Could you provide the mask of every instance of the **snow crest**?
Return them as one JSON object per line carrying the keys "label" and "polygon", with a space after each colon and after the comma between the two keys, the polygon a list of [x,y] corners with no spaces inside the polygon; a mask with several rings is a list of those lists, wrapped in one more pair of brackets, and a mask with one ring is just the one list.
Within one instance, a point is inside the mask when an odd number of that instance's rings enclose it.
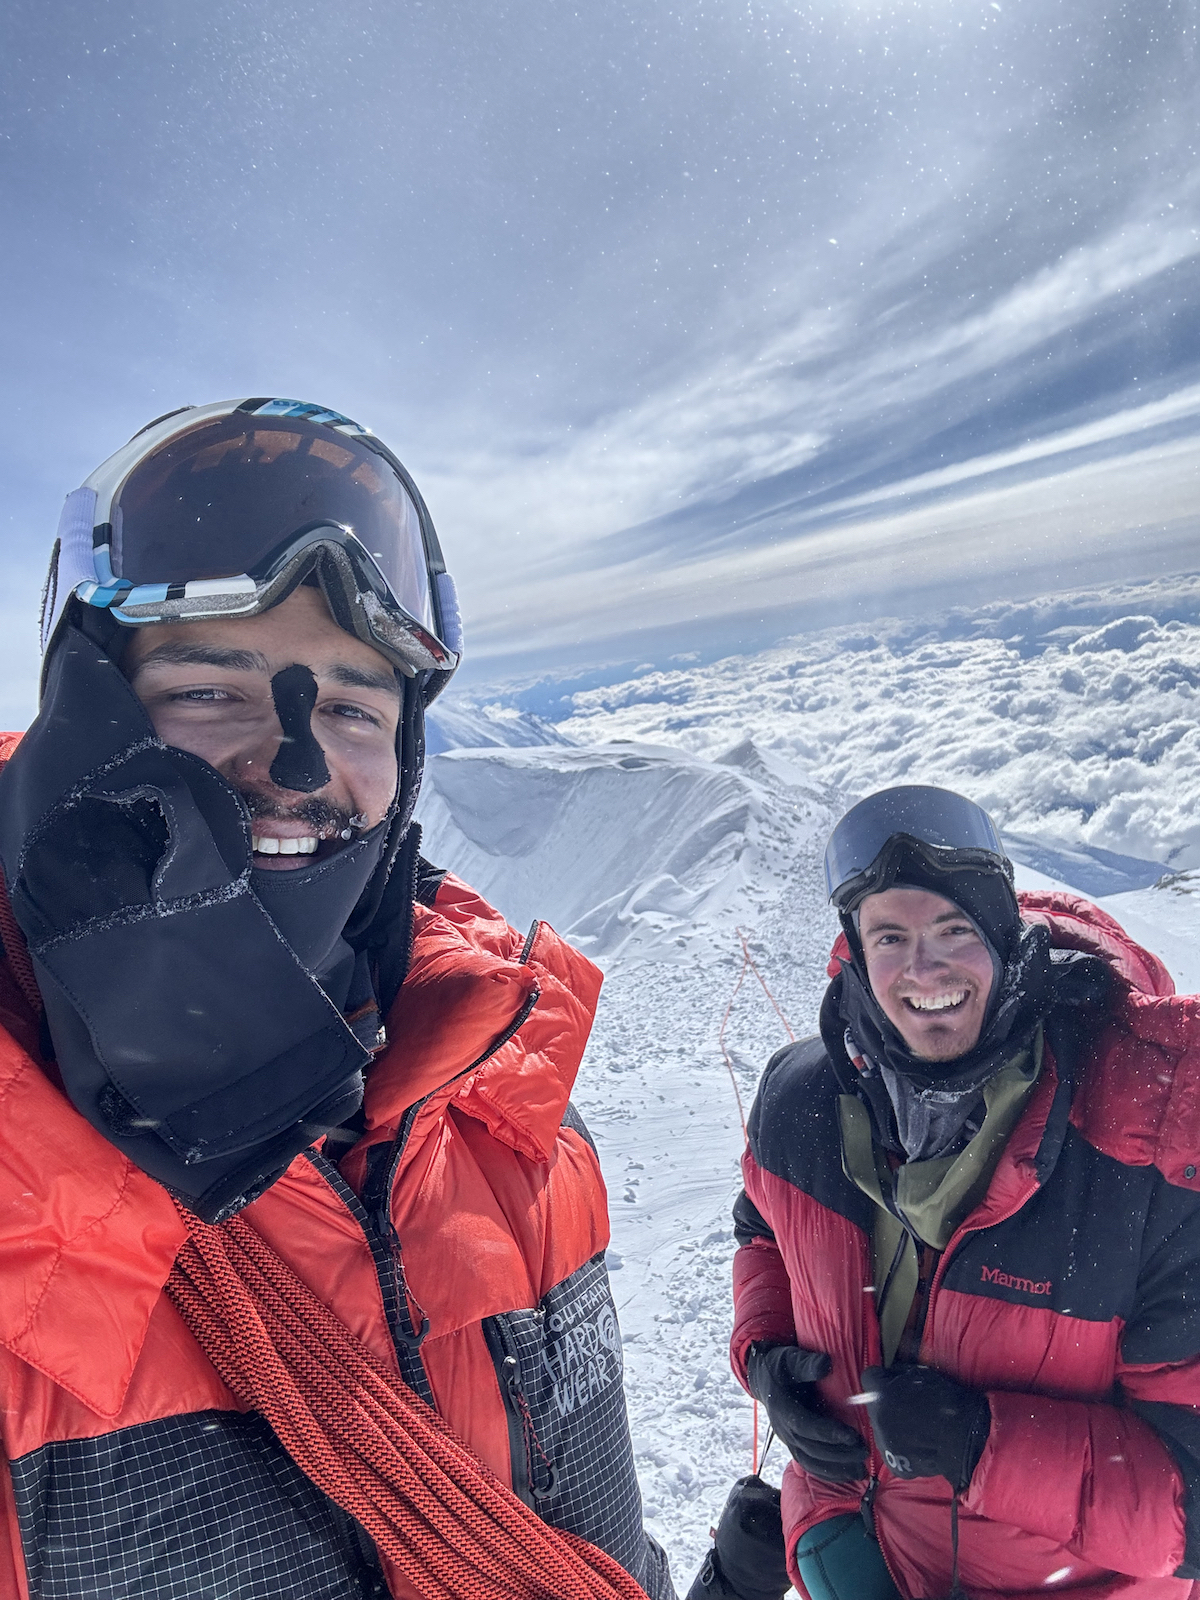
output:
{"label": "snow crest", "polygon": [[610,958],[634,953],[677,958],[720,926],[730,931],[740,919],[755,919],[782,894],[811,880],[837,808],[837,796],[792,777],[778,761],[772,766],[746,741],[716,763],[670,747],[625,741],[603,746],[453,750],[430,760],[420,807],[427,856],[449,864],[522,926],[542,914],[589,956]]}

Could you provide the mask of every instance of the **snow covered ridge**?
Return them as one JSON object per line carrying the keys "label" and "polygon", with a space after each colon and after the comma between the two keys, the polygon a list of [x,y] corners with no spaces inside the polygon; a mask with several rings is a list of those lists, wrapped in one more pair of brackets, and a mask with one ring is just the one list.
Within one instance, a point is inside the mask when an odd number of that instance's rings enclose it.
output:
{"label": "snow covered ridge", "polygon": [[446,701],[438,700],[426,715],[426,745],[428,754],[435,755],[452,748],[494,748],[504,746],[532,746],[568,742],[555,726],[540,718],[500,704],[477,705],[451,701],[448,696]]}
{"label": "snow covered ridge", "polygon": [[810,784],[745,741],[715,763],[668,746],[623,742],[599,747],[479,748],[443,752],[430,761],[420,807],[425,854],[467,878],[520,927],[541,915],[591,956],[640,954],[677,960],[743,921],[754,927],[787,895],[822,920],[820,861],[825,839],[841,808],[839,795]]}
{"label": "snow covered ridge", "polygon": [[[790,640],[761,653],[694,667],[647,672],[628,682],[578,693],[560,732],[583,744],[623,738],[650,740],[711,758],[744,736],[834,789],[858,795],[895,782],[929,782],[961,790],[990,810],[1020,856],[1023,842],[1041,855],[1029,863],[1095,894],[1138,887],[1165,871],[1200,867],[1200,582],[1190,578],[943,615],[925,622],[881,620],[869,630],[844,628]],[[1116,870],[1112,875],[1077,870],[1085,858]],[[1053,853],[1075,858],[1075,869],[1065,873]]]}

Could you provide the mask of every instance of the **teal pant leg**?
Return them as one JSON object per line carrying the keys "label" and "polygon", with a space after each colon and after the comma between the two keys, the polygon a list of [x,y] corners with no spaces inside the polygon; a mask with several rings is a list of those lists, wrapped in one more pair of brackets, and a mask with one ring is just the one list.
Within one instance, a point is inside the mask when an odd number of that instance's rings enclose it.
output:
{"label": "teal pant leg", "polygon": [[861,1516],[851,1513],[829,1519],[810,1528],[799,1540],[796,1549],[796,1560],[803,1582],[812,1600],[900,1600],[899,1593],[889,1573],[879,1546],[868,1533]]}

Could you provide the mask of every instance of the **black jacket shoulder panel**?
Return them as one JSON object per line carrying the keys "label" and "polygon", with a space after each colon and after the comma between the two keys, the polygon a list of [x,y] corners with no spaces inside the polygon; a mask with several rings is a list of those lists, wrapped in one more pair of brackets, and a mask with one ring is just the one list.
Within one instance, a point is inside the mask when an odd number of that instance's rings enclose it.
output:
{"label": "black jacket shoulder panel", "polygon": [[750,1243],[755,1239],[762,1239],[771,1243],[775,1243],[775,1234],[743,1189],[733,1207],[734,1234],[736,1243],[740,1246]]}
{"label": "black jacket shoulder panel", "polygon": [[763,1073],[748,1122],[749,1149],[760,1167],[786,1175],[780,1168],[794,1149],[795,1134],[801,1126],[824,1121],[834,1108],[838,1087],[823,1040],[818,1036],[786,1046],[771,1057]]}
{"label": "black jacket shoulder panel", "polygon": [[582,1116],[573,1102],[569,1100],[561,1121],[561,1126],[570,1129],[578,1134],[592,1149],[593,1153],[597,1153],[595,1142]]}
{"label": "black jacket shoulder panel", "polygon": [[1184,1561],[1175,1571],[1174,1577],[1195,1580],[1200,1577],[1200,1418],[1189,1406],[1132,1399],[1130,1407],[1152,1427],[1175,1461],[1186,1486],[1185,1517],[1186,1540]]}
{"label": "black jacket shoulder panel", "polygon": [[1200,1196],[1172,1185],[1154,1169],[1138,1169],[1145,1174],[1150,1188],[1142,1235],[1136,1299],[1127,1316],[1122,1336],[1122,1357],[1127,1362],[1137,1364],[1173,1363],[1193,1360],[1200,1352]]}
{"label": "black jacket shoulder panel", "polygon": [[842,1090],[822,1039],[818,1036],[790,1045],[773,1056],[765,1069],[748,1123],[749,1152],[760,1169],[777,1176],[867,1230],[872,1224],[872,1202],[846,1178],[842,1169],[841,1137],[837,1103]]}

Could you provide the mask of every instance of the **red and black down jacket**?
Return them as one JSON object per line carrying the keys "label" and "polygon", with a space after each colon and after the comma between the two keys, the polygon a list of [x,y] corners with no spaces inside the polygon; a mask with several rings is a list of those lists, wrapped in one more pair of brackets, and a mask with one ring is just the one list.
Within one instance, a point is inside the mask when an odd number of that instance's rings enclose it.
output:
{"label": "red and black down jacket", "polygon": [[[960,1507],[960,1578],[972,1600],[1067,1590],[1139,1600],[1198,1600],[1200,1570],[1200,997],[1175,997],[1168,973],[1101,910],[1070,894],[1023,895],[1023,916],[1048,924],[1054,945],[1103,955],[1117,977],[1109,1015],[1077,1063],[1069,1089],[1049,1052],[1030,1102],[1008,1143],[983,1202],[967,1216],[936,1263],[928,1293],[919,1359],[988,1394],[993,1418],[989,1441]],[[837,1104],[841,1089],[820,1039],[789,1046],[770,1061],[751,1116],[742,1196],[736,1209],[734,1369],[744,1383],[747,1349],[754,1340],[789,1341],[831,1354],[833,1371],[818,1387],[829,1410],[869,1439],[872,1482],[828,1485],[788,1463],[782,1508],[789,1556],[802,1532],[825,1518],[857,1510],[870,1488],[879,1544],[901,1593],[910,1599],[949,1592],[951,1567],[950,1489],[944,1479],[895,1479],[875,1448],[863,1408],[848,1403],[882,1355],[871,1290],[873,1203],[843,1174]]]}
{"label": "red and black down jacket", "polygon": [[[620,1339],[603,1260],[608,1234],[605,1192],[595,1152],[569,1098],[601,985],[597,970],[541,923],[523,940],[467,886],[447,875],[417,909],[412,964],[387,1023],[392,1043],[368,1073],[365,1134],[336,1167],[314,1147],[242,1214],[372,1351],[432,1403],[485,1462],[551,1524],[580,1534],[613,1554],[657,1600],[673,1596],[663,1553],[644,1534],[623,1395]],[[412,1593],[355,1525],[300,1474],[260,1416],[243,1413],[162,1290],[185,1232],[168,1194],[102,1138],[55,1087],[38,1054],[38,1027],[4,964],[0,968],[0,1600],[347,1600]]]}

